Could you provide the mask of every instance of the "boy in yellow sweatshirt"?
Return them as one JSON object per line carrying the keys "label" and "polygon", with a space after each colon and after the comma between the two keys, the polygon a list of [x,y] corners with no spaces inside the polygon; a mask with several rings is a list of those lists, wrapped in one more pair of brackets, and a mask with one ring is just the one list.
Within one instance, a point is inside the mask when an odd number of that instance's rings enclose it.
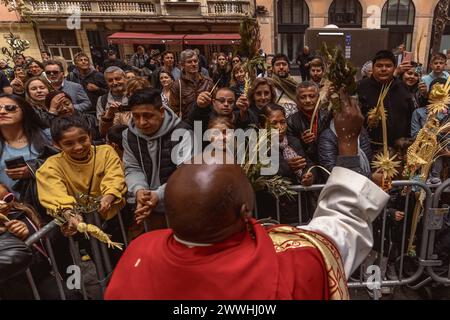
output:
{"label": "boy in yellow sweatshirt", "polygon": [[127,191],[124,174],[119,157],[113,148],[109,145],[93,146],[88,125],[79,117],[63,117],[54,119],[51,128],[51,133],[54,144],[62,150],[62,152],[49,158],[39,169],[36,174],[37,186],[39,200],[43,207],[53,211],[59,208],[72,209],[75,202],[75,196],[82,194],[89,195],[93,197],[101,197],[99,213],[105,220],[112,219],[125,204],[125,196]]}

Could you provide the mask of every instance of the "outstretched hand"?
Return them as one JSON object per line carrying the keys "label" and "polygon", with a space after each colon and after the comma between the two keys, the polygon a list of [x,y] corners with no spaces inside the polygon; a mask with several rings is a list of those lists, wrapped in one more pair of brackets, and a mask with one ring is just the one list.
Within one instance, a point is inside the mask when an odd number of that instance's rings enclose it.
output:
{"label": "outstretched hand", "polygon": [[139,190],[136,199],[137,204],[135,214],[135,219],[138,224],[142,223],[147,217],[149,217],[152,211],[157,205],[159,201],[159,198],[156,192],[148,190]]}
{"label": "outstretched hand", "polygon": [[357,155],[358,149],[358,137],[362,128],[364,120],[356,99],[348,96],[344,89],[340,89],[341,105],[342,107],[341,112],[334,114],[334,123],[338,139],[339,151],[339,155]]}

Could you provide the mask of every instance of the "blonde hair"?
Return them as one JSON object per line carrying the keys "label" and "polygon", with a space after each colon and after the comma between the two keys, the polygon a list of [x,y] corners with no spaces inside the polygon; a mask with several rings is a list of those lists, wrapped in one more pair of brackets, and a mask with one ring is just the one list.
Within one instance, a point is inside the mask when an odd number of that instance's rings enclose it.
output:
{"label": "blonde hair", "polygon": [[140,89],[149,88],[151,88],[150,82],[146,79],[142,77],[136,77],[127,81],[126,95],[129,96],[130,96],[136,91]]}
{"label": "blonde hair", "polygon": [[241,69],[245,70],[242,63],[237,63],[233,68],[231,73],[232,77],[230,84],[232,86],[236,85],[237,84],[237,80],[235,76],[236,73]]}
{"label": "blonde hair", "polygon": [[276,93],[274,85],[266,78],[256,78],[253,82],[249,91],[248,97],[251,104],[255,104],[254,95],[258,87],[262,85],[268,85],[270,89],[271,93],[271,98],[270,102],[275,103],[276,97]]}

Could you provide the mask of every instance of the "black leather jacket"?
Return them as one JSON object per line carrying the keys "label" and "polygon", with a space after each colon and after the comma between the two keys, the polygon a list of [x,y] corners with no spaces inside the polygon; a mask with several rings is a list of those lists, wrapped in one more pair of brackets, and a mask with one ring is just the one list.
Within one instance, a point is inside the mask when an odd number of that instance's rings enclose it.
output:
{"label": "black leather jacket", "polygon": [[296,137],[301,140],[302,148],[305,152],[306,156],[314,163],[318,163],[318,151],[317,153],[318,145],[318,138],[324,130],[328,128],[332,118],[332,114],[328,112],[323,110],[319,110],[318,117],[318,130],[316,139],[313,143],[309,144],[304,143],[300,138],[304,131],[309,130],[310,124],[310,120],[300,111],[295,113],[288,117],[287,121],[288,127],[287,135]]}
{"label": "black leather jacket", "polygon": [[22,273],[30,266],[33,256],[30,248],[22,241],[9,232],[5,232],[0,234],[0,284]]}

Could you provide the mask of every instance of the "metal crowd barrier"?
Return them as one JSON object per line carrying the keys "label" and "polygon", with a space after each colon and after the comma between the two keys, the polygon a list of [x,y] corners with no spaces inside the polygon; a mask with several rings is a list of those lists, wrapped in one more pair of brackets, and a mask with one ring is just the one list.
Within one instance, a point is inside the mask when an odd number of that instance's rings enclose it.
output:
{"label": "metal crowd barrier", "polygon": [[[446,285],[450,284],[450,266],[446,266],[445,272],[435,269],[443,264],[434,251],[436,233],[444,226],[444,218],[448,213],[448,206],[438,207],[443,192],[450,192],[450,178],[437,188],[433,194],[429,186],[423,183],[415,181],[393,181],[392,186],[398,188],[406,188],[405,203],[403,210],[405,214],[402,223],[402,232],[400,254],[396,259],[399,263],[398,280],[389,280],[381,279],[380,287],[394,287],[407,285],[414,289],[422,286],[432,281]],[[411,190],[413,188],[418,189],[425,193],[425,197],[420,215],[422,228],[420,235],[420,243],[416,243],[417,247],[416,256],[412,258],[418,267],[410,275],[404,276],[404,268],[406,253],[407,232],[408,216],[410,197],[415,197],[420,192]],[[97,274],[97,280],[103,292],[112,272],[112,268],[108,253],[107,245],[90,236],[90,243],[92,254],[92,261],[94,262]],[[51,261],[52,268],[56,281],[59,295],[62,300],[66,299],[63,281],[58,269],[52,246],[46,235],[52,230],[59,227],[52,221],[26,240],[26,244],[30,246],[41,239],[45,239],[45,245]],[[302,199],[308,196],[309,192],[321,191],[324,185],[313,185],[308,187],[300,186],[292,186],[292,190],[297,191],[298,221],[294,225],[304,225],[310,221],[305,220],[302,205]],[[382,212],[381,245],[375,265],[381,266],[381,259],[384,255],[384,238],[386,234],[387,214],[388,205]],[[360,267],[359,278],[350,278],[348,282],[348,288],[366,288],[373,283],[364,279],[363,263]],[[81,266],[82,260],[77,242],[70,236],[69,241],[71,255],[75,265]],[[26,274],[35,299],[41,299],[31,273],[28,269]],[[85,215],[85,222],[100,226],[101,222],[98,214]],[[124,244],[127,245],[126,233],[120,211],[118,215],[120,229]],[[276,200],[276,217],[270,217],[279,222],[281,217],[279,200]],[[84,299],[88,299],[82,273],[81,292]],[[422,276],[429,276],[417,284],[412,286]],[[380,296],[378,290],[374,290],[375,299]],[[258,220],[258,208],[255,208],[255,216]],[[270,224],[274,220],[266,219]],[[312,216],[312,211],[305,216]],[[446,272],[446,277],[442,275]]]}
{"label": "metal crowd barrier", "polygon": [[[401,255],[396,257],[396,261],[400,260],[400,266],[397,275],[399,280],[392,280],[380,279],[380,287],[388,287],[408,285],[418,280],[428,266],[435,265],[436,262],[427,258],[428,238],[430,231],[428,227],[430,224],[430,211],[432,200],[432,193],[430,187],[424,183],[415,181],[402,180],[392,182],[392,187],[401,188],[407,188],[405,199],[405,205],[403,209],[405,213],[402,223],[402,234],[400,251]],[[404,267],[406,254],[407,230],[408,220],[408,216],[410,197],[415,197],[415,193],[411,190],[413,187],[422,190],[425,194],[425,199],[423,203],[423,208],[420,215],[422,220],[419,223],[423,225],[420,242],[417,246],[417,255],[413,258],[417,263],[417,268],[412,275],[404,276]],[[290,188],[297,192],[298,214],[298,222],[289,224],[296,226],[300,226],[308,223],[314,213],[308,212],[309,221],[301,220],[304,216],[301,202],[303,197],[307,196],[307,192],[317,191],[321,191],[324,185],[313,185],[308,187],[297,185]],[[374,264],[382,269],[382,258],[384,255],[384,244],[386,232],[387,214],[388,205],[381,211],[382,218],[381,241],[380,250]],[[364,261],[359,268],[359,279],[355,278],[349,278],[348,285],[349,288],[366,288],[374,282],[368,282],[364,277],[366,270],[363,269]],[[276,216],[269,217],[282,223],[280,209],[279,200],[276,200]],[[260,218],[259,211],[257,207],[254,212],[256,219]],[[374,297],[380,296],[380,292],[375,292]]]}
{"label": "metal crowd barrier", "polygon": [[[443,193],[447,193],[450,192],[450,179],[446,179],[436,190],[433,197],[431,212],[431,220],[428,227],[430,231],[428,242],[427,260],[431,262],[426,267],[426,271],[432,280],[442,284],[449,285],[450,283],[450,262],[446,265],[444,265],[437,252],[435,252],[436,237],[436,233],[446,227],[448,227],[448,232],[450,233],[449,221],[444,218],[448,218],[449,208],[449,204],[444,202],[440,208],[439,206]],[[437,270],[439,266],[442,270]],[[450,242],[450,234],[448,239]],[[446,277],[442,276],[446,274]]]}
{"label": "metal crowd barrier", "polygon": [[[97,281],[103,295],[113,270],[109,256],[108,250],[119,250],[117,249],[109,249],[106,244],[90,236],[89,241],[92,254],[91,258],[94,264],[97,275]],[[63,288],[66,286],[59,270],[58,271],[57,257],[55,257],[53,247],[51,241],[47,236],[52,230],[59,228],[54,219],[46,225],[28,238],[25,242],[30,247],[40,240],[44,240],[45,248],[47,250],[51,264],[52,271],[56,282],[59,298],[66,301],[66,292]],[[77,241],[73,237],[69,237],[69,248],[73,263],[81,269],[82,265],[82,259]],[[31,273],[30,269],[27,269],[26,274],[33,295],[36,300],[40,300],[41,296]],[[96,225],[101,228],[101,221],[100,216],[96,213],[84,215],[85,222]],[[117,215],[120,231],[125,249],[128,244],[121,211]],[[84,279],[83,272],[80,272],[80,290],[84,300],[88,300],[88,296]],[[111,239],[116,242],[119,239]]]}

